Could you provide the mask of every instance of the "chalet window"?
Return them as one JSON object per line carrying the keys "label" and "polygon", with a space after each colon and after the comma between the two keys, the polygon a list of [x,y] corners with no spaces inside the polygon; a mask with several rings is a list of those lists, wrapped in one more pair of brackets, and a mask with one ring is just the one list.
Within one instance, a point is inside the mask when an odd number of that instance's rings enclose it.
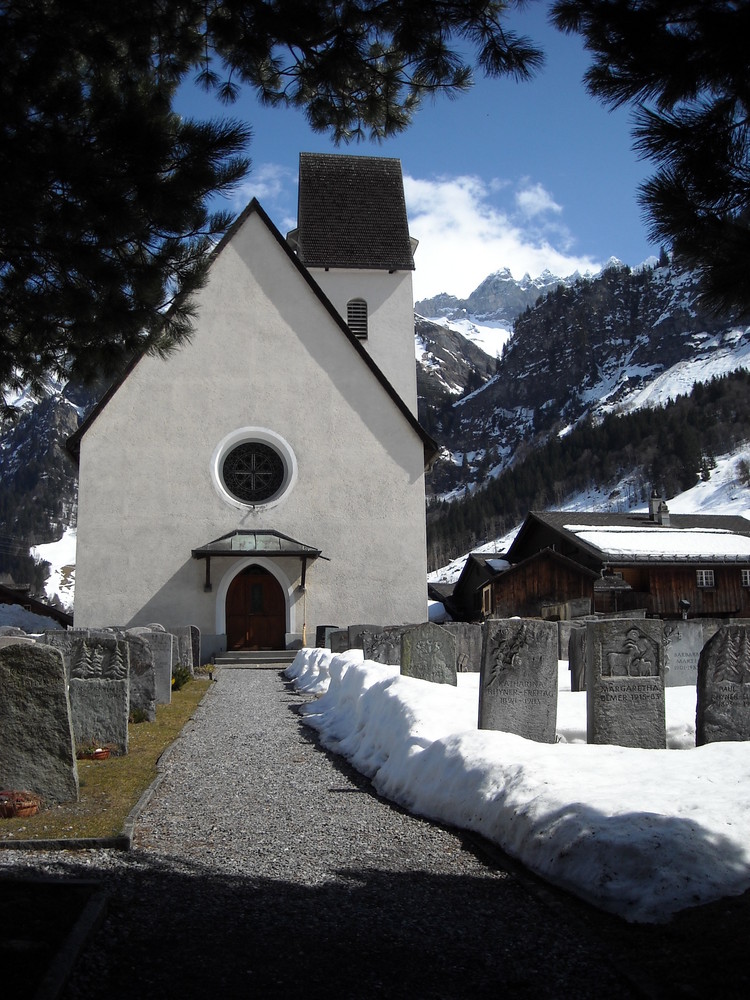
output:
{"label": "chalet window", "polygon": [[714,574],[714,570],[702,570],[698,569],[696,574],[697,578],[696,580],[698,588],[713,588],[715,585]]}
{"label": "chalet window", "polygon": [[750,587],[750,569],[741,569],[741,585],[744,587]]}
{"label": "chalet window", "polygon": [[359,339],[367,339],[368,335],[368,309],[366,301],[362,299],[352,299],[347,304],[347,323],[352,334]]}
{"label": "chalet window", "polygon": [[492,612],[492,587],[491,586],[485,586],[482,591],[482,614],[485,616],[489,616]]}

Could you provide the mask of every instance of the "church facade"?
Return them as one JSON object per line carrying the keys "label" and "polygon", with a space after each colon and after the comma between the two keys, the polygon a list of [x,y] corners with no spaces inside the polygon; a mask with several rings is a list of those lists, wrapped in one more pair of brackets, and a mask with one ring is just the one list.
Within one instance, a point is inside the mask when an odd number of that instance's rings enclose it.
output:
{"label": "church facade", "polygon": [[75,613],[76,627],[159,623],[198,625],[206,654],[224,649],[279,649],[314,640],[317,625],[400,624],[427,619],[424,471],[435,445],[417,423],[412,294],[413,246],[408,233],[399,161],[384,158],[301,154],[298,227],[285,239],[256,201],[252,202],[215,250],[206,284],[197,294],[193,338],[167,359],[144,354],[106,395],[69,443],[80,464]]}

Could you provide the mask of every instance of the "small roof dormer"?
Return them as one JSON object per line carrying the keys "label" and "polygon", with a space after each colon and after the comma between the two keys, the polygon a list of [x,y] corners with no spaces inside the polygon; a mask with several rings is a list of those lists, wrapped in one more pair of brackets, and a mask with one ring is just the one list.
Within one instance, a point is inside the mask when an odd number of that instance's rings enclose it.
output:
{"label": "small roof dormer", "polygon": [[301,263],[310,268],[373,269],[391,271],[414,270],[414,243],[409,236],[400,159],[332,154],[301,153],[299,170],[298,227],[287,235],[287,240],[296,252]]}

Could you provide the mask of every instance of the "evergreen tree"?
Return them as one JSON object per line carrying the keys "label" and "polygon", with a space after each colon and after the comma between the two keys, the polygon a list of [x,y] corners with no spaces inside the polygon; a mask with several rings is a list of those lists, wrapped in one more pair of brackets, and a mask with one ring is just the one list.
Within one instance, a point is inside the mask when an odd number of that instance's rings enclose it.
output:
{"label": "evergreen tree", "polygon": [[594,60],[585,77],[589,91],[611,106],[635,104],[635,147],[658,166],[655,174],[641,189],[641,199],[650,219],[653,239],[670,243],[678,263],[701,273],[706,303],[719,310],[750,311],[750,150],[750,65],[747,42],[750,32],[750,3],[743,0],[555,0],[552,18],[560,29],[582,34]]}
{"label": "evergreen tree", "polygon": [[0,270],[0,389],[29,383],[38,388],[46,372],[92,376],[101,371],[113,373],[138,349],[167,351],[190,334],[191,294],[203,281],[208,251],[230,222],[226,215],[207,212],[208,197],[231,188],[246,173],[249,126],[232,121],[200,122],[181,119],[172,109],[179,82],[194,77],[223,101],[232,101],[244,86],[253,90],[263,103],[303,108],[312,127],[342,141],[365,135],[389,136],[406,127],[424,95],[457,93],[471,84],[472,60],[488,75],[528,76],[542,58],[527,40],[504,29],[504,13],[520,0],[218,0],[132,0],[103,4],[96,0],[4,0],[0,4]]}

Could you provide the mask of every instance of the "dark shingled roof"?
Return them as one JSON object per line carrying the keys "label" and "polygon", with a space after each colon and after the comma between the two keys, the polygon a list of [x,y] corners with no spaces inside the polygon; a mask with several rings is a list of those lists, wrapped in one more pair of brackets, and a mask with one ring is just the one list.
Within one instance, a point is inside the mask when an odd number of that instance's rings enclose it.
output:
{"label": "dark shingled roof", "polygon": [[298,228],[294,234],[299,260],[308,267],[355,268],[389,270],[414,270],[413,254],[408,228],[400,160],[391,158],[327,154],[301,153],[299,171]]}

